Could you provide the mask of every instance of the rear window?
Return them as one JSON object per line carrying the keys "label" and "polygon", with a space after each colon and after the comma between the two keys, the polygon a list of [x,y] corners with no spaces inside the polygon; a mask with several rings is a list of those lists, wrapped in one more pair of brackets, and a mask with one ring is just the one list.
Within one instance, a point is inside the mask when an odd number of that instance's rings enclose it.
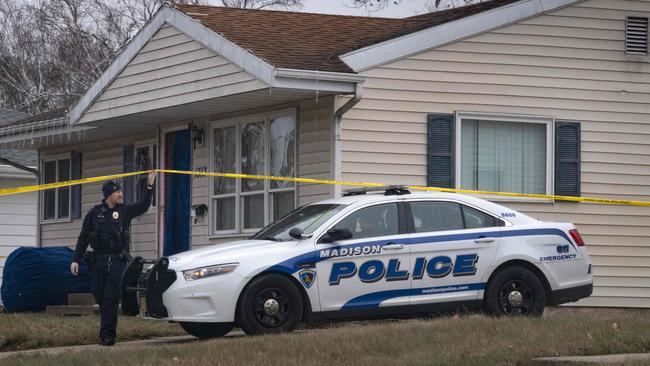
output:
{"label": "rear window", "polygon": [[413,216],[414,233],[426,232],[471,229],[486,227],[504,226],[503,221],[488,214],[468,206],[453,202],[437,201],[422,201],[418,202],[410,202],[411,211]]}

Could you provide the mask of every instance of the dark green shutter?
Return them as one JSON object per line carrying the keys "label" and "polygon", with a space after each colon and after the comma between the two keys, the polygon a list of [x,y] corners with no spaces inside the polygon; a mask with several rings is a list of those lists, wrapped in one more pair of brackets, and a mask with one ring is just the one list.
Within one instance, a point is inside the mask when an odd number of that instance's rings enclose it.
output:
{"label": "dark green shutter", "polygon": [[[79,184],[71,187],[71,219],[77,219],[81,218],[81,202],[82,186]],[[77,152],[73,152],[71,159],[71,179],[76,180],[82,178],[82,158],[81,153]]]}
{"label": "dark green shutter", "polygon": [[455,172],[455,164],[454,153],[455,149],[454,114],[428,114],[427,155],[427,185],[433,187],[454,188],[455,184],[454,178]]}
{"label": "dark green shutter", "polygon": [[[123,171],[125,173],[134,171],[134,165],[133,167],[134,157],[134,147],[131,145],[123,146]],[[123,198],[125,203],[128,204],[133,203],[133,176],[130,177],[126,177],[122,180],[123,184]]]}
{"label": "dark green shutter", "polygon": [[576,122],[561,122],[557,121],[555,125],[555,195],[570,196],[580,196],[580,178],[581,142],[580,123]]}

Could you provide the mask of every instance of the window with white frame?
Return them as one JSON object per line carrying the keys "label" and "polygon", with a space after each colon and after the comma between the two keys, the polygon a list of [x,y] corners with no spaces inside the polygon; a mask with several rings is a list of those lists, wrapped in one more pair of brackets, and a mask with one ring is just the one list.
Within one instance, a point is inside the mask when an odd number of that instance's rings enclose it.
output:
{"label": "window with white frame", "polygon": [[534,194],[552,194],[553,159],[552,150],[552,118],[505,116],[494,116],[478,114],[457,114],[457,131],[458,161],[456,174],[461,189],[510,192]]}
{"label": "window with white frame", "polygon": [[[211,124],[211,168],[215,172],[294,177],[296,170],[296,126],[295,111],[288,111],[241,118]],[[291,212],[295,207],[295,186],[294,182],[214,177],[211,186],[211,197],[212,233],[217,235],[253,232]]]}
{"label": "window with white frame", "polygon": [[[137,171],[156,169],[157,165],[157,144],[135,144],[134,163],[134,170]],[[135,203],[141,201],[146,193],[148,183],[146,175],[141,175],[136,178],[135,183],[133,187],[134,191],[133,195]],[[156,207],[156,193],[154,189],[152,200],[152,207]]]}
{"label": "window with white frame", "polygon": [[[70,218],[71,199],[70,187],[62,187],[60,188],[50,189],[43,191],[42,217],[43,221],[52,221]],[[42,160],[42,182],[45,184],[67,181],[71,179],[71,159],[69,154]]]}

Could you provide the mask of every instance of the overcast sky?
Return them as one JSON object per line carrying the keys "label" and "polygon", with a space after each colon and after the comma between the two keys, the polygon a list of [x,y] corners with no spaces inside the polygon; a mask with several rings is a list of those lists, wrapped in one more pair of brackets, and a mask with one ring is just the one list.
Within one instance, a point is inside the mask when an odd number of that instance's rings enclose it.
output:
{"label": "overcast sky", "polygon": [[363,8],[354,8],[349,5],[352,1],[342,0],[305,0],[303,9],[301,11],[307,12],[332,14],[351,15],[369,16],[390,17],[402,18],[422,13],[424,11],[426,0],[404,0],[398,5],[392,5],[388,6],[382,10],[373,12],[369,12]]}

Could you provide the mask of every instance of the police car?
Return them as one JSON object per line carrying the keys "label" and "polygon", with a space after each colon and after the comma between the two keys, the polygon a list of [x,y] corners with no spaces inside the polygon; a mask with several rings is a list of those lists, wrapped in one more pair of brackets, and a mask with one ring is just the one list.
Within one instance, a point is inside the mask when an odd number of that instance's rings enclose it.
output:
{"label": "police car", "polygon": [[238,325],[247,335],[291,331],[302,321],[409,316],[459,309],[478,309],[494,315],[541,315],[545,306],[577,301],[592,294],[592,265],[584,242],[574,225],[566,223],[542,222],[506,207],[471,196],[443,193],[412,193],[401,187],[390,187],[372,195],[366,190],[351,191],[341,198],[327,200],[304,206],[265,228],[249,239],[197,249],[152,261],[137,258],[129,264],[124,274],[122,308],[125,313],[146,318],[179,322],[188,333],[201,338],[222,336]]}

